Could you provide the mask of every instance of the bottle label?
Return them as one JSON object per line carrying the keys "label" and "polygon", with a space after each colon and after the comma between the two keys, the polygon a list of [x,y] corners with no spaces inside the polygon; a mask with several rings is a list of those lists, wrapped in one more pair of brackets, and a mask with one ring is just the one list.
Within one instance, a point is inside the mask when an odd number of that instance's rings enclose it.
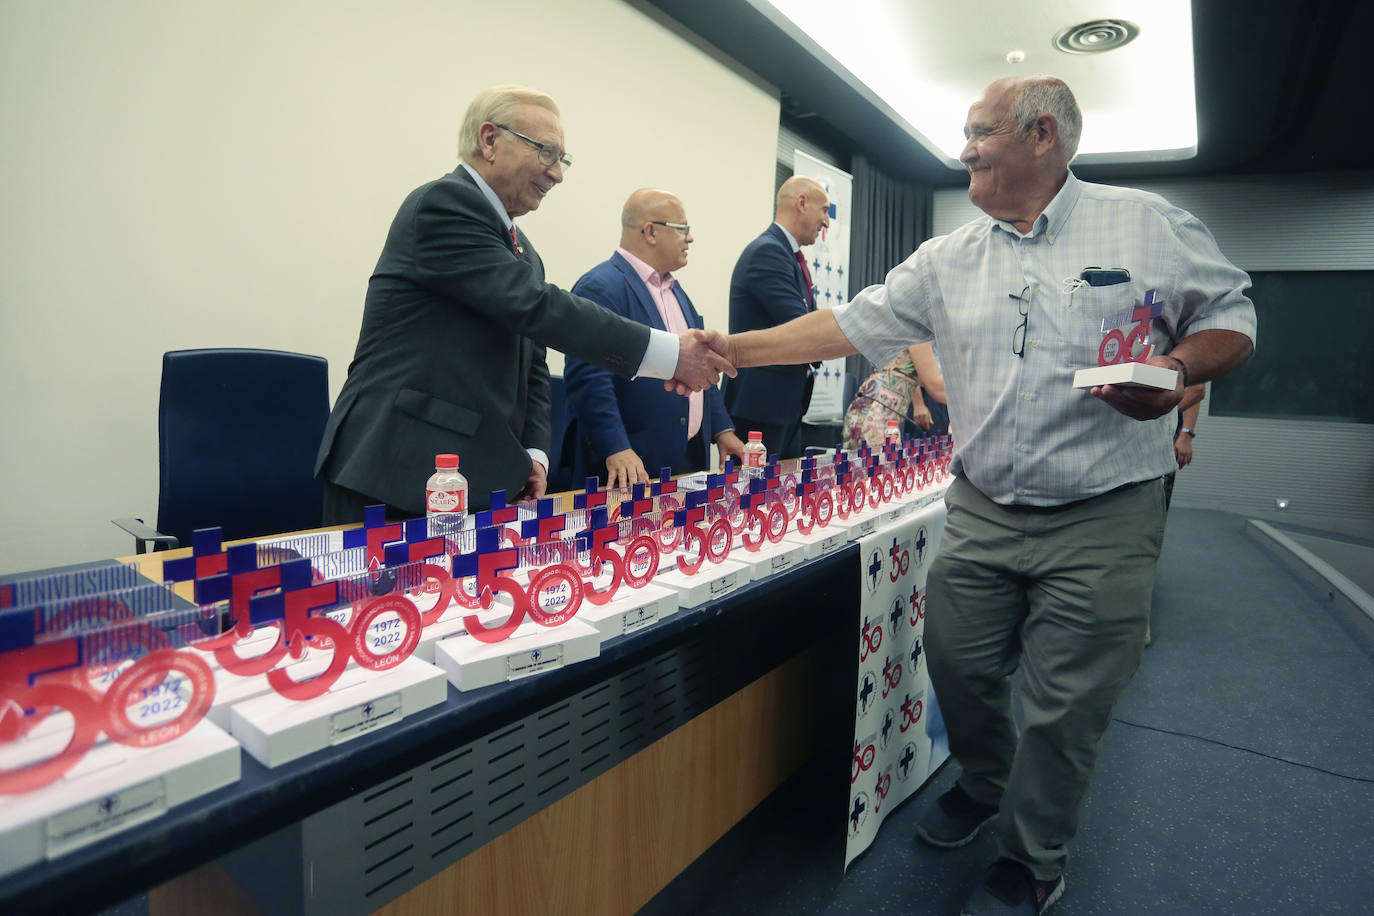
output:
{"label": "bottle label", "polygon": [[466,489],[445,491],[433,490],[427,490],[427,512],[433,514],[466,512]]}
{"label": "bottle label", "polygon": [[766,462],[766,452],[762,450],[745,449],[745,467],[764,467]]}

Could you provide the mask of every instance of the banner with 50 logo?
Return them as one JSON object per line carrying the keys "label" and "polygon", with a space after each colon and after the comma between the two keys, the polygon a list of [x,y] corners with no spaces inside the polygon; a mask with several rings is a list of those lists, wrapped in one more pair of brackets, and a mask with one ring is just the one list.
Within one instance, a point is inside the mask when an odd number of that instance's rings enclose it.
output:
{"label": "banner with 50 logo", "polygon": [[924,658],[924,627],[926,612],[926,579],[945,521],[945,507],[940,501],[860,540],[861,583],[855,647],[858,669],[855,699],[854,761],[847,818],[846,866],[872,843],[886,814],[915,792],[948,753],[944,748],[936,752],[927,728],[934,699]]}

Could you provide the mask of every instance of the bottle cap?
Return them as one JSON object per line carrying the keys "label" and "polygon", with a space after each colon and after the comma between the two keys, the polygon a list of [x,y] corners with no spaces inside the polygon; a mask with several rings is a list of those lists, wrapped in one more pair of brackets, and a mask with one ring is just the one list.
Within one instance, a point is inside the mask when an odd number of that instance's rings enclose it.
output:
{"label": "bottle cap", "polygon": [[762,435],[761,431],[750,431],[748,437],[750,441],[762,441]]}
{"label": "bottle cap", "polygon": [[459,466],[459,456],[456,454],[449,454],[439,454],[435,456],[435,463],[436,469],[457,469]]}
{"label": "bottle cap", "polygon": [[898,421],[894,419],[890,419],[887,421],[887,425],[889,428],[898,426]]}

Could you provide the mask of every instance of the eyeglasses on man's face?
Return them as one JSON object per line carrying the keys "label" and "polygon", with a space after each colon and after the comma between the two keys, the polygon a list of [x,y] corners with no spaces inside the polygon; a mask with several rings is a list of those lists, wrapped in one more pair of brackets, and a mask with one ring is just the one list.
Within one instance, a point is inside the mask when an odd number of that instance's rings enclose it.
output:
{"label": "eyeglasses on man's face", "polygon": [[550,167],[560,162],[565,169],[572,167],[571,157],[564,151],[553,145],[543,143],[501,124],[495,124],[498,128],[504,130],[529,144],[537,150],[540,161],[546,166]]}
{"label": "eyeglasses on man's face", "polygon": [[1018,301],[1018,309],[1022,320],[1013,333],[1012,352],[1019,357],[1024,358],[1026,332],[1027,332],[1030,296],[1028,284],[1019,295],[1009,292],[1008,297]]}
{"label": "eyeglasses on man's face", "polygon": [[689,224],[680,223],[656,220],[650,220],[650,224],[663,226],[680,231],[685,237],[691,234]]}

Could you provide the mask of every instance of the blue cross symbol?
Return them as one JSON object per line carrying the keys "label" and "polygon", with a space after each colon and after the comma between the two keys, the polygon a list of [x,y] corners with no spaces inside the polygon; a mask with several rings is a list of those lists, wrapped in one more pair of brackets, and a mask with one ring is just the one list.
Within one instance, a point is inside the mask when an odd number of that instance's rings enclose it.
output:
{"label": "blue cross symbol", "polygon": [[531,652],[531,660],[536,662],[540,659],[542,654],[539,649],[536,649]]}
{"label": "blue cross symbol", "polygon": [[832,272],[832,267],[831,265],[828,261],[825,265],[825,269],[827,273],[828,273]]}
{"label": "blue cross symbol", "polygon": [[918,638],[914,643],[910,658],[914,669],[919,663],[920,657],[923,651],[922,643]]}
{"label": "blue cross symbol", "polygon": [[838,276],[842,277],[844,272],[844,268],[842,264],[836,268]]}
{"label": "blue cross symbol", "polygon": [[925,548],[928,542],[925,528],[921,527],[918,532],[918,536],[914,544],[917,552],[917,563],[922,563]]}
{"label": "blue cross symbol", "polygon": [[882,563],[878,551],[874,550],[868,570],[869,577],[872,582],[876,584],[878,576],[882,569]]}
{"label": "blue cross symbol", "polygon": [[892,626],[894,633],[897,629],[904,614],[904,610],[900,597],[894,601],[892,612],[888,615]]}
{"label": "blue cross symbol", "polygon": [[99,807],[102,813],[108,816],[118,807],[118,802],[116,798],[112,797],[106,797],[101,803]]}
{"label": "blue cross symbol", "polygon": [[821,263],[818,257],[815,257],[812,262],[814,269],[818,272],[821,267]]}
{"label": "blue cross symbol", "polygon": [[908,773],[911,765],[914,759],[914,751],[911,745],[909,744],[904,748],[902,756],[899,759],[899,763],[902,769],[904,778]]}
{"label": "blue cross symbol", "polygon": [[857,830],[859,820],[866,808],[861,798],[855,797],[850,817],[853,824]]}
{"label": "blue cross symbol", "polygon": [[877,688],[870,675],[865,675],[864,683],[860,693],[860,697],[865,706],[867,705],[869,698]]}
{"label": "blue cross symbol", "polygon": [[372,703],[368,703],[362,708],[362,712],[365,717],[370,717],[374,711],[374,707]]}
{"label": "blue cross symbol", "polygon": [[886,714],[882,729],[882,730],[884,740],[885,742],[891,729],[894,724],[894,719],[890,710]]}

